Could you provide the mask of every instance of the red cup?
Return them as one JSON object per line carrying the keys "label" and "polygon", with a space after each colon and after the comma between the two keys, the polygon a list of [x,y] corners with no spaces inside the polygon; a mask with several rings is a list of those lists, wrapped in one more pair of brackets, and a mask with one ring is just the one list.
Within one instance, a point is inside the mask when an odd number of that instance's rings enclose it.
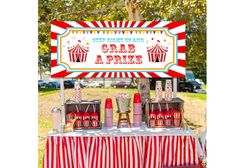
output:
{"label": "red cup", "polygon": [[112,103],[112,99],[111,98],[107,98],[105,102],[105,108],[108,109],[112,109],[113,108]]}
{"label": "red cup", "polygon": [[134,96],[134,103],[141,103],[141,97],[140,93],[135,93]]}

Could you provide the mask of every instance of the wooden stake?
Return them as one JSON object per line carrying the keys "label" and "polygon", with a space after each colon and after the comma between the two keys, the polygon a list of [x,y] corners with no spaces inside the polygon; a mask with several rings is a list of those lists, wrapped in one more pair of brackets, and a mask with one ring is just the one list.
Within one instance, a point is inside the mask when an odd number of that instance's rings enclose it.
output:
{"label": "wooden stake", "polygon": [[[125,5],[128,12],[130,21],[137,21],[141,20],[141,16],[139,6],[143,1],[144,0],[125,0]],[[142,103],[143,105],[146,101],[146,99],[150,99],[150,86],[149,79],[147,78],[139,78],[137,81],[137,86],[138,90],[141,95]],[[142,118],[143,121],[147,120],[146,119],[145,113],[144,111]]]}

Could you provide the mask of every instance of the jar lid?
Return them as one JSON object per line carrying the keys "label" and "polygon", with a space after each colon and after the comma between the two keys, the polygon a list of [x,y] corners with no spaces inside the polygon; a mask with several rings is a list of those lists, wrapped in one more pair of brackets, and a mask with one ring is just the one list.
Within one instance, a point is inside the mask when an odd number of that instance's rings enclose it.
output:
{"label": "jar lid", "polygon": [[52,108],[52,111],[50,112],[55,113],[61,112],[61,109],[57,107]]}

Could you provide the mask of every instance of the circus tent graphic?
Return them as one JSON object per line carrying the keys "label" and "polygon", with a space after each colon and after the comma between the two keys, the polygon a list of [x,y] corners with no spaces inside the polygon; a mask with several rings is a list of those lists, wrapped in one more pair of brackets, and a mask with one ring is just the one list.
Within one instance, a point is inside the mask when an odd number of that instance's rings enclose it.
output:
{"label": "circus tent graphic", "polygon": [[157,40],[157,44],[155,46],[151,47],[147,47],[147,50],[150,63],[151,62],[165,62],[166,58],[166,54],[168,50],[168,47],[163,46],[160,42],[161,41]]}
{"label": "circus tent graphic", "polygon": [[89,48],[87,47],[85,47],[81,45],[81,41],[79,40],[78,39],[78,44],[69,48],[68,50],[70,61],[71,62],[86,62],[87,56],[88,51],[89,53]]}

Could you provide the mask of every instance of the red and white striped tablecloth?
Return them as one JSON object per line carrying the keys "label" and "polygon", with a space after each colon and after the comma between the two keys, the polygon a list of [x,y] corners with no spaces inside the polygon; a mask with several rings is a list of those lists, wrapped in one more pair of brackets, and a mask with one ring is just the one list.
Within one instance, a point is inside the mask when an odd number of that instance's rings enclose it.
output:
{"label": "red and white striped tablecloth", "polygon": [[159,168],[175,166],[182,166],[199,165],[199,155],[197,138],[193,135],[165,135],[137,136],[130,135],[130,136],[89,136],[64,136],[60,135],[61,136],[55,135],[48,136],[43,162],[43,167],[46,168]]}

